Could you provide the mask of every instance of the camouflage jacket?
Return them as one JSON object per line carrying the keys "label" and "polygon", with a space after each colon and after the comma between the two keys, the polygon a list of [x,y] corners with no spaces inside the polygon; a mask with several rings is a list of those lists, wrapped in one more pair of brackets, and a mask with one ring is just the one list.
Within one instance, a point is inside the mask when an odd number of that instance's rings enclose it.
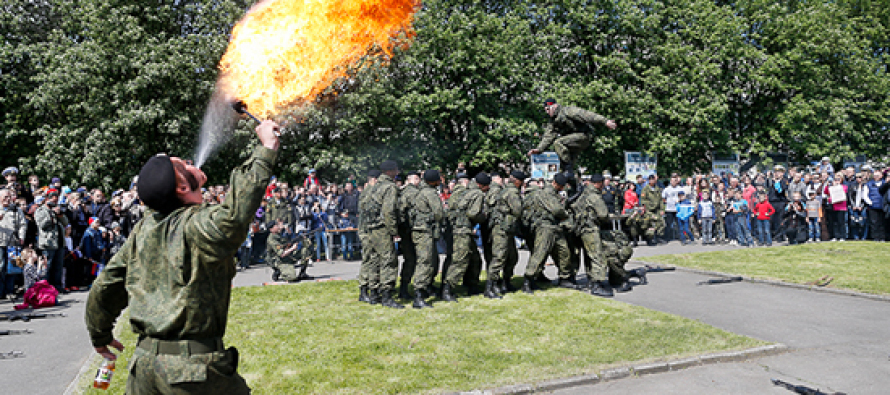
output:
{"label": "camouflage jacket", "polygon": [[226,327],[232,279],[235,275],[234,255],[247,236],[249,226],[262,199],[278,153],[260,146],[244,164],[233,171],[230,181],[231,189],[223,203],[216,205],[197,205],[180,208],[167,215],[151,210],[135,228],[119,253],[112,258],[93,284],[87,301],[85,319],[92,343],[97,348],[111,343],[114,321],[128,304],[132,330],[139,335],[165,340],[185,340],[223,337]]}
{"label": "camouflage jacket", "polygon": [[605,125],[608,119],[600,115],[590,111],[576,107],[570,106],[559,105],[555,116],[550,118],[550,122],[544,127],[544,133],[541,141],[537,148],[543,151],[549,147],[558,136],[574,133],[585,133],[592,134],[594,130],[592,125]]}
{"label": "camouflage jacket", "polygon": [[14,244],[14,241],[24,242],[28,223],[22,211],[16,205],[11,204],[9,208],[1,208],[3,217],[0,220],[0,247],[6,247]]}
{"label": "camouflage jacket", "polygon": [[515,236],[518,232],[518,228],[522,214],[522,201],[519,189],[512,184],[509,184],[505,187],[501,188],[494,205],[492,209],[492,216],[493,220],[491,225],[493,229],[499,226],[499,230]]}
{"label": "camouflage jacket", "polygon": [[548,186],[543,188],[532,194],[526,200],[531,209],[535,212],[537,218],[533,218],[534,223],[534,227],[558,227],[561,222],[569,217],[569,216],[563,205],[557,192],[553,187]]}
{"label": "camouflage jacket", "polygon": [[58,215],[54,212],[45,203],[36,210],[34,217],[38,228],[38,249],[45,250],[49,249],[52,250],[62,248],[64,245],[63,241],[64,233],[64,229],[68,226],[68,221],[66,215]]}
{"label": "camouflage jacket", "polygon": [[377,184],[376,183],[369,185],[359,194],[358,205],[358,234],[363,235],[369,233],[368,219],[371,214],[370,211],[370,198],[375,193],[374,190]]}
{"label": "camouflage jacket", "polygon": [[599,223],[608,219],[609,213],[608,209],[602,197],[603,190],[591,186],[585,189],[581,197],[572,204],[572,209],[575,215],[576,232],[580,233],[587,232],[595,232],[599,231]]}
{"label": "camouflage jacket", "polygon": [[375,200],[380,207],[379,220],[387,234],[394,237],[398,235],[399,211],[398,205],[399,201],[399,191],[392,178],[385,174],[379,177],[374,189],[374,193],[370,198]]}
{"label": "camouflage jacket", "polygon": [[414,225],[415,220],[413,207],[420,192],[420,187],[413,184],[406,184],[399,193],[399,226],[402,231],[410,232]]}
{"label": "camouflage jacket", "polygon": [[282,255],[292,244],[280,233],[271,233],[267,239],[266,258],[270,265],[281,264],[295,264],[298,260],[298,252],[295,250],[288,255],[283,257]]}
{"label": "camouflage jacket", "polygon": [[295,223],[293,212],[290,205],[285,201],[281,201],[277,202],[273,200],[269,201],[267,205],[267,210],[266,219],[268,222],[269,229],[276,221],[280,220],[290,228]]}
{"label": "camouflage jacket", "polygon": [[412,211],[411,215],[414,219],[412,231],[418,231],[438,233],[444,216],[444,212],[441,201],[435,188],[427,184],[420,188],[412,205]]}
{"label": "camouflage jacket", "polygon": [[657,186],[653,187],[647,184],[643,189],[640,199],[640,203],[645,207],[647,211],[659,214],[664,210],[664,203],[662,197],[662,189]]}

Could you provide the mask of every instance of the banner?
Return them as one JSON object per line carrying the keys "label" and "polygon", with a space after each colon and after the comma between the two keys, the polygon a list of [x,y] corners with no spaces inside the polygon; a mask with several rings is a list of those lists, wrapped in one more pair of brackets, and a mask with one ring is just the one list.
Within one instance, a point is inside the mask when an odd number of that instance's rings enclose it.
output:
{"label": "banner", "polygon": [[727,174],[738,175],[741,167],[739,154],[717,154],[713,154],[712,167],[712,173],[718,175]]}
{"label": "banner", "polygon": [[540,154],[532,155],[531,158],[531,178],[537,179],[552,180],[553,176],[560,171],[560,161],[556,153],[547,151]]}
{"label": "banner", "polygon": [[648,175],[656,174],[657,160],[657,155],[650,156],[639,152],[624,151],[625,161],[625,180],[636,182],[636,175],[641,175],[645,180],[650,176]]}

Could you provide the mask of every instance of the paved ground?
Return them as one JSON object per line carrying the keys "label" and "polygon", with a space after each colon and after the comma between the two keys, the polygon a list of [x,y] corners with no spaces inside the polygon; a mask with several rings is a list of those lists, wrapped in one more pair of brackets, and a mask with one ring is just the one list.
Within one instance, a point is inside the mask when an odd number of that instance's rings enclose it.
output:
{"label": "paved ground", "polygon": [[[606,393],[611,394],[637,393],[718,394],[789,393],[770,384],[769,378],[776,378],[817,388],[854,394],[884,394],[890,386],[890,347],[887,340],[890,334],[890,303],[749,283],[696,286],[705,277],[684,272],[650,273],[650,285],[637,287],[633,292],[616,296],[617,300],[688,317],[734,332],[791,346],[793,350],[788,353],[747,362],[704,366],[681,371],[627,379],[556,392],[562,394]],[[25,358],[0,360],[0,386],[3,394],[61,394],[77,375],[83,363],[92,353],[83,321],[85,293],[73,293],[61,297],[63,305],[49,310],[67,313],[67,317],[21,322],[0,322],[0,329],[30,329],[35,332],[29,335],[0,337],[0,352],[25,351]],[[321,278],[354,279],[358,271],[358,262],[317,263],[308,273]],[[651,255],[737,248],[726,246],[680,246],[678,242],[662,246],[636,248],[635,258]],[[235,286],[258,285],[270,280],[271,271],[263,265],[240,272],[233,282]],[[12,304],[3,300],[0,304],[0,314],[12,311]],[[554,267],[547,268],[548,276],[555,277]]]}

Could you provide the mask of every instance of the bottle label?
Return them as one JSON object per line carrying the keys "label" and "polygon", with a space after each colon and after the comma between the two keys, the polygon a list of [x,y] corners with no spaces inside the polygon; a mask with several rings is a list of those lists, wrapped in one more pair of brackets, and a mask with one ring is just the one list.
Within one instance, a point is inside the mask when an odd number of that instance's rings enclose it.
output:
{"label": "bottle label", "polygon": [[96,380],[98,382],[110,382],[113,374],[113,371],[109,369],[105,368],[100,368],[97,373]]}

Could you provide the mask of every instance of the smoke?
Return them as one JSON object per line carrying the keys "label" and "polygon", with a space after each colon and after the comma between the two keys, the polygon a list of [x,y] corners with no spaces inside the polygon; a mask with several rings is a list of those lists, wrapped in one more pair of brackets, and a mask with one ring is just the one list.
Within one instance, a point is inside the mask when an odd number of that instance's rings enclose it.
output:
{"label": "smoke", "polygon": [[202,123],[200,135],[194,158],[196,166],[200,168],[208,159],[228,142],[232,137],[234,133],[234,128],[238,119],[238,115],[233,109],[231,105],[232,99],[217,87],[208,103]]}

